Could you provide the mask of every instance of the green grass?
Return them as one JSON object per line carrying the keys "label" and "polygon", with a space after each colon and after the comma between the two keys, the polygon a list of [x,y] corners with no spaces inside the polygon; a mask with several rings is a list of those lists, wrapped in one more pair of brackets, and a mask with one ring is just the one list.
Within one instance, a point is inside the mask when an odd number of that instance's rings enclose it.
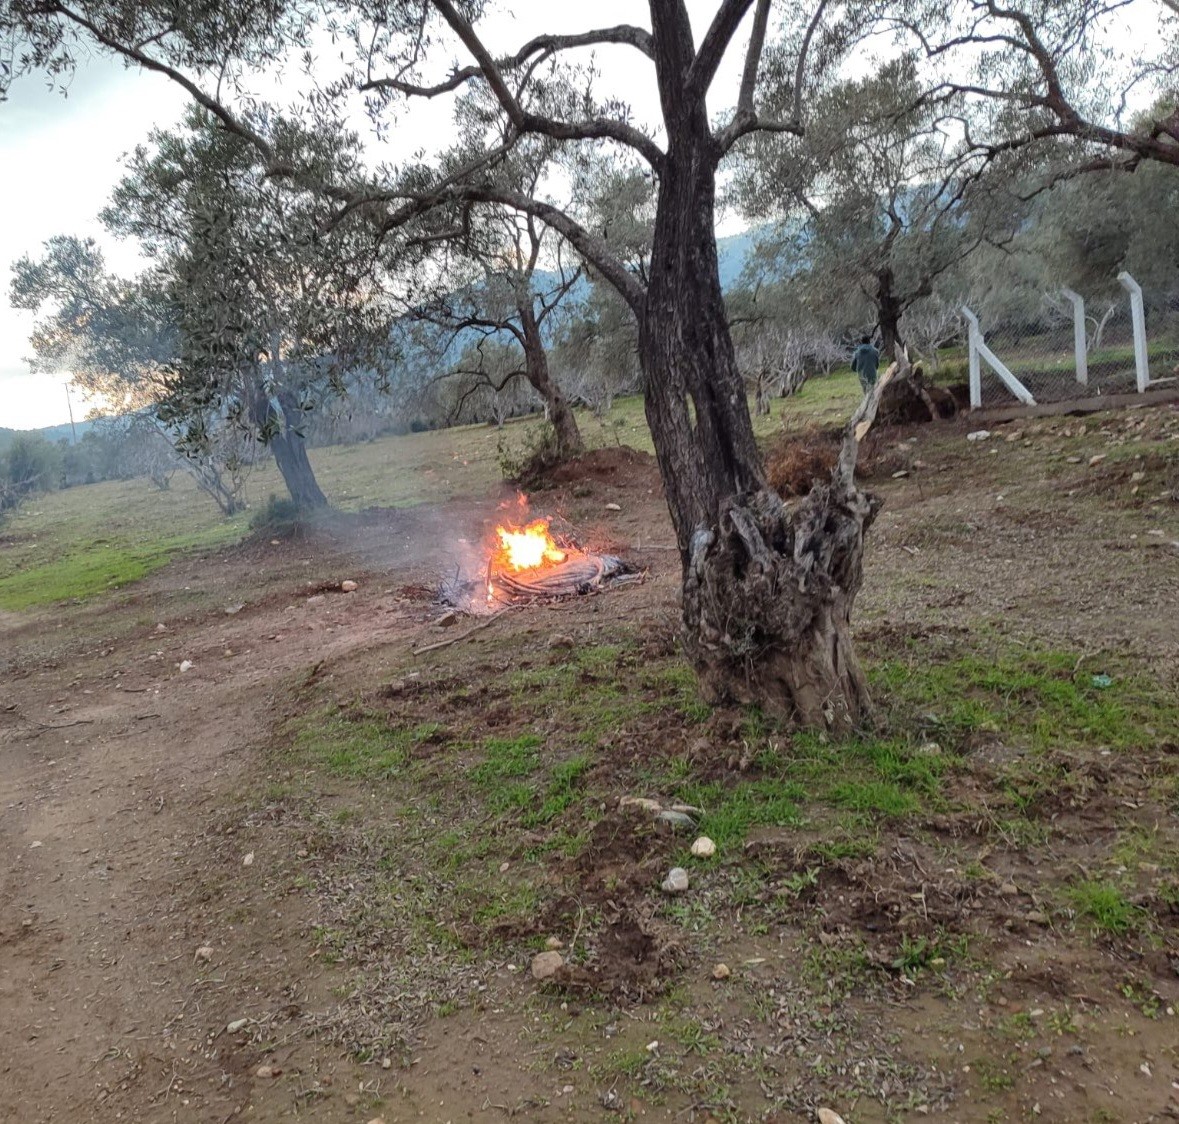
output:
{"label": "green grass", "polygon": [[700,822],[700,831],[714,840],[720,850],[741,844],[751,828],[762,826],[788,827],[800,824],[803,817],[798,803],[808,795],[801,786],[774,778],[763,778],[757,780],[728,783],[717,782],[705,785],[689,784],[681,787],[678,794],[685,802],[702,808],[705,813]]}
{"label": "green grass", "polygon": [[722,850],[742,844],[753,827],[796,827],[816,817],[832,823],[831,811],[815,807],[826,804],[851,814],[847,823],[838,821],[827,858],[869,854],[874,850],[872,819],[902,817],[919,812],[939,799],[942,776],[949,762],[945,755],[931,755],[902,739],[831,738],[823,734],[795,732],[788,749],[778,746],[774,729],[754,711],[747,716],[744,731],[750,745],[764,744],[753,760],[761,775],[751,779],[703,784],[693,781],[688,764],[678,757],[668,762],[667,779],[677,798],[704,810],[700,827]]}
{"label": "green grass", "polygon": [[489,787],[502,780],[529,776],[537,769],[539,762],[538,748],[542,742],[538,735],[526,734],[514,739],[490,738],[484,742],[485,760],[471,772],[472,779],[478,784]]}
{"label": "green grass", "polygon": [[400,775],[408,761],[411,748],[435,736],[441,728],[435,723],[424,723],[408,729],[392,728],[381,718],[321,714],[301,718],[295,729],[293,746],[303,758],[322,766],[332,775],[363,780],[388,779]]}
{"label": "green grass", "polygon": [[1145,919],[1145,912],[1128,901],[1120,888],[1108,881],[1086,880],[1069,888],[1065,896],[1081,918],[1088,920],[1096,931],[1115,936],[1125,935],[1140,927]]}
{"label": "green grass", "polygon": [[988,651],[971,653],[940,662],[927,650],[915,650],[910,659],[887,658],[872,668],[872,679],[889,706],[909,723],[931,719],[950,734],[960,736],[981,730],[1003,735],[1004,740],[1020,742],[1038,751],[1088,744],[1122,750],[1150,747],[1166,730],[1179,727],[1179,705],[1156,677],[1103,664],[1115,680],[1108,689],[1093,685],[1093,674],[1100,669],[1092,657],[1083,661],[1077,652],[1011,646]]}
{"label": "green grass", "polygon": [[524,827],[531,827],[547,824],[565,811],[577,800],[579,782],[592,765],[588,754],[581,754],[553,766],[548,786],[539,808],[524,817]]}
{"label": "green grass", "polygon": [[[179,554],[198,549],[214,547],[233,540],[241,534],[241,523],[237,521],[204,526],[188,532],[143,539],[97,539],[91,542],[50,543],[35,552],[27,552],[24,565],[0,577],[0,609],[16,611],[67,601],[82,600],[119,589],[138,581],[164,566]],[[0,554],[0,568],[6,559]]]}

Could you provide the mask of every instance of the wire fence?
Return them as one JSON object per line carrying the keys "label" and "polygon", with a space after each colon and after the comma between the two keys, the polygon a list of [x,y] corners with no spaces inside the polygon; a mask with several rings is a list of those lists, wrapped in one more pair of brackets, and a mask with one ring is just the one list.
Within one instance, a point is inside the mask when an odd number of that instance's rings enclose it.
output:
{"label": "wire fence", "polygon": [[[1038,403],[1132,393],[1171,383],[1179,374],[1179,293],[1142,293],[1130,277],[1116,294],[1079,294],[1066,289],[1044,295],[1039,307],[1020,314],[1007,313],[992,323],[974,317],[968,308],[963,310],[969,324],[974,322],[968,338],[972,406],[985,408],[1009,405],[1017,402]],[[1140,315],[1143,331],[1136,329],[1136,315]]]}

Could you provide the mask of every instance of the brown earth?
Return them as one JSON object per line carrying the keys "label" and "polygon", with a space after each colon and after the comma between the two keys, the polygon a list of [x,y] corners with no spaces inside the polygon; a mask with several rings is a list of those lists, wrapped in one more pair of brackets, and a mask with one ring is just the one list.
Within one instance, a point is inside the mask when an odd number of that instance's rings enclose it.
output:
{"label": "brown earth", "polygon": [[[679,564],[651,459],[610,450],[536,496],[536,505],[597,549],[623,550],[650,573],[641,587],[512,614],[424,665],[422,689],[400,675],[415,644],[437,639],[431,594],[465,537],[472,553],[513,496],[355,517],[303,540],[255,544],[174,564],[126,595],[68,611],[0,615],[0,848],[0,1120],[362,1120],[455,1119],[598,1119],[607,1110],[654,1119],[716,1119],[712,1108],[669,1092],[656,1097],[659,1049],[644,1067],[643,1093],[587,1080],[597,1053],[664,1037],[643,998],[680,982],[699,1028],[727,1055],[776,1058],[732,1096],[737,1120],[768,1083],[807,1119],[818,1088],[846,1090],[841,1112],[851,1122],[892,1118],[898,1104],[938,1119],[1158,1120],[1179,1117],[1179,1022],[1144,1005],[1176,1005],[1175,932],[1143,958],[1114,943],[1060,944],[1052,927],[1027,920],[1043,866],[1080,867],[1114,816],[1132,812],[1147,829],[1176,814],[1145,800],[1138,780],[1175,767],[1174,732],[1128,768],[1098,758],[1073,763],[1047,814],[1063,825],[1050,851],[1004,850],[999,862],[1015,896],[947,872],[953,845],[972,831],[969,814],[926,823],[920,840],[897,836],[870,858],[837,860],[788,899],[813,929],[784,924],[753,945],[746,936],[697,948],[646,904],[646,891],[675,850],[670,840],[605,807],[581,853],[554,865],[548,912],[508,924],[475,963],[434,984],[437,997],[479,994],[449,1018],[414,1015],[405,1050],[386,1059],[346,1050],[365,988],[324,954],[318,934],[362,888],[363,862],[296,802],[261,795],[292,780],[292,767],[270,749],[306,696],[367,699],[401,719],[478,720],[517,730],[510,702],[488,698],[446,703],[446,684],[475,684],[502,659],[557,663],[546,639],[557,632],[589,645],[624,623],[665,653],[673,647]],[[890,455],[909,475],[877,482],[887,504],[871,537],[859,632],[869,647],[932,642],[982,624],[1016,636],[1130,652],[1174,683],[1179,662],[1179,556],[1175,509],[1130,492],[1130,464],[1060,465],[1067,419],[1009,443],[966,444],[964,426],[927,436],[892,433]],[[933,925],[982,937],[993,975],[985,995],[914,988],[887,968],[898,932],[931,933]],[[577,934],[579,909],[604,909],[610,926],[584,968],[567,968],[560,990],[538,996],[517,940],[554,931]],[[796,970],[819,934],[832,958],[861,937],[883,969],[878,988],[819,997]],[[691,753],[701,733],[666,715],[619,732],[601,770],[656,754]],[[753,833],[747,854],[770,854],[780,895],[810,865],[805,837]],[[970,1064],[1020,1014],[1037,1030],[1011,1045],[1020,1088],[972,1072]],[[720,779],[746,769],[735,716],[717,713],[708,727]],[[315,813],[342,811],[366,797],[364,784],[324,792]],[[390,1023],[421,998],[388,993],[363,1017]],[[978,766],[957,782],[988,798],[987,744],[978,746]],[[1149,980],[1145,999],[1117,1000],[1127,977]],[[708,969],[722,959],[735,968],[730,984],[712,981]],[[1043,1021],[1066,1015],[1078,1027],[1065,1038]],[[353,964],[378,965],[381,933]],[[1055,475],[1034,476],[1040,453],[1058,458]],[[426,756],[447,745],[444,734],[414,750]],[[1109,422],[1101,447],[1124,432],[1121,418]],[[361,583],[356,593],[335,592],[344,577]],[[1174,426],[1162,410],[1148,424]]]}

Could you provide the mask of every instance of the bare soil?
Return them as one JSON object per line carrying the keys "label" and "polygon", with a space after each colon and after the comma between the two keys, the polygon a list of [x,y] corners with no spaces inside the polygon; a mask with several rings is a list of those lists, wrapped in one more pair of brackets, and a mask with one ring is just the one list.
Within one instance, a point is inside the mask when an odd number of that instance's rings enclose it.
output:
{"label": "bare soil", "polygon": [[[1038,793],[1042,839],[1006,841],[987,813],[1013,764],[1001,737],[978,734],[940,809],[899,827],[883,822],[871,853],[832,855],[823,824],[753,830],[740,854],[699,875],[692,915],[671,917],[656,885],[684,842],[618,802],[612,779],[682,758],[724,784],[749,775],[741,714],[716,711],[701,725],[651,699],[599,744],[589,777],[604,795],[577,848],[549,850],[543,829],[486,841],[509,894],[518,869],[543,869],[543,893],[480,924],[456,900],[436,902],[435,920],[452,942],[404,940],[386,903],[390,863],[407,892],[434,859],[387,851],[401,827],[376,781],[332,779],[289,753],[292,721],[327,705],[359,709],[401,729],[429,721],[441,727],[409,751],[424,767],[475,768],[464,738],[471,728],[563,744],[578,732],[567,713],[525,719],[516,698],[485,687],[507,673],[563,668],[554,635],[586,648],[626,630],[638,639],[634,670],[674,657],[679,563],[651,458],[609,449],[562,473],[532,501],[591,548],[623,552],[648,571],[643,586],[508,614],[480,633],[416,662],[412,648],[441,638],[432,593],[466,539],[472,552],[515,496],[363,514],[299,539],[259,542],[174,564],[127,593],[79,607],[0,617],[0,1121],[148,1121],[494,1119],[809,1119],[823,1103],[849,1122],[892,1119],[1156,1121],[1179,1117],[1179,917],[1159,878],[1157,853],[1143,859],[1137,906],[1152,918],[1149,941],[1088,934],[1059,911],[1059,880],[1099,868],[1115,831],[1156,837],[1171,855],[1179,819],[1177,731],[1162,729],[1149,752],[1052,751],[1056,782]],[[965,426],[892,431],[877,439],[884,510],[871,535],[858,633],[869,659],[970,647],[972,632],[1074,648],[1098,661],[1109,651],[1179,684],[1179,519],[1171,488],[1179,416],[1162,409],[1077,424],[1061,418],[967,443]],[[555,982],[539,988],[527,973],[532,950],[554,933],[576,951]],[[897,957],[931,939],[970,941],[960,964],[926,952],[924,975],[897,969]],[[413,831],[471,830],[443,785]],[[742,897],[746,871],[757,868],[757,891]],[[1119,455],[1137,440],[1144,457]]]}

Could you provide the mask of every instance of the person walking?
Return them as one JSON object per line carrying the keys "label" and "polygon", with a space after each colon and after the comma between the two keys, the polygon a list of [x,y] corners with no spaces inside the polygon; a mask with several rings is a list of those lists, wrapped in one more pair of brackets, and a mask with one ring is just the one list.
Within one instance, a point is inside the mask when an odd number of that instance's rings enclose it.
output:
{"label": "person walking", "polygon": [[857,374],[864,393],[869,393],[876,383],[879,363],[879,352],[873,344],[870,336],[864,336],[853,352],[851,363],[852,370]]}

